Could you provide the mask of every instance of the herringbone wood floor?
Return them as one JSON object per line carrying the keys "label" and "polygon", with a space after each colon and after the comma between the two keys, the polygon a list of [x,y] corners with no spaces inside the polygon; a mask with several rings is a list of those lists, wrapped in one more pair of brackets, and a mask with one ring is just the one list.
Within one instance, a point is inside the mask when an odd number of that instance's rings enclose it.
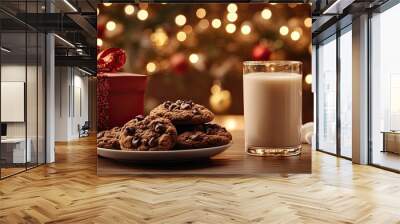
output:
{"label": "herringbone wood floor", "polygon": [[0,223],[155,223],[289,223],[400,223],[400,175],[368,166],[351,165],[351,162],[318,152],[313,153],[313,175],[291,175],[287,176],[271,175],[262,177],[96,177],[96,155],[93,137],[81,141],[57,145],[57,163],[40,167],[10,178],[0,181]]}

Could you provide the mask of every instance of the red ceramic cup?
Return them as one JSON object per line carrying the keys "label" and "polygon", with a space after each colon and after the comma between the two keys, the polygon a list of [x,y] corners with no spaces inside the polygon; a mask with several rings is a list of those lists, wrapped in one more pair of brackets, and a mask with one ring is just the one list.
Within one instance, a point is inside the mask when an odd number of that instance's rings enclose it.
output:
{"label": "red ceramic cup", "polygon": [[109,129],[116,127],[121,127],[128,121],[132,119],[137,115],[142,115],[144,112],[144,96],[147,84],[147,76],[138,74],[126,73],[102,73],[97,76],[98,80],[97,87],[97,101],[98,131]]}

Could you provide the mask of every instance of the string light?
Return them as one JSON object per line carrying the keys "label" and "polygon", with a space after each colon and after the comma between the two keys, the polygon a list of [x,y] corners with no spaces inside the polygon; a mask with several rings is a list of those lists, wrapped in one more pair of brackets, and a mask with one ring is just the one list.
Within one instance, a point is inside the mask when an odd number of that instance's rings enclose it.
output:
{"label": "string light", "polygon": [[205,17],[206,15],[206,10],[203,8],[199,8],[198,10],[197,8],[196,15],[197,17],[201,19]]}
{"label": "string light", "polygon": [[97,10],[97,17],[100,13],[100,11],[98,7]]}
{"label": "string light", "polygon": [[181,15],[177,15],[175,18],[175,22],[178,26],[182,26],[185,25],[186,21],[186,17],[184,15],[180,14]]}
{"label": "string light", "polygon": [[185,32],[181,31],[179,31],[176,36],[177,40],[182,42],[186,40],[187,36]]}
{"label": "string light", "polygon": [[279,30],[279,31],[282,36],[286,36],[289,32],[289,28],[286,26],[281,26]]}
{"label": "string light", "polygon": [[149,62],[148,64],[147,62],[146,69],[149,73],[152,73],[156,71],[157,67],[155,63],[153,62]]}
{"label": "string light", "polygon": [[238,18],[238,14],[234,12],[231,12],[227,14],[227,20],[231,22],[235,22]]}
{"label": "string light", "polygon": [[236,30],[236,25],[231,23],[229,24],[227,24],[225,28],[226,32],[231,34],[235,32]]}
{"label": "string light", "polygon": [[311,74],[307,74],[305,77],[305,82],[310,85],[311,83],[312,85],[312,75]]}
{"label": "string light", "polygon": [[243,24],[241,28],[241,32],[243,35],[247,35],[250,34],[251,30],[251,26],[247,24]]}
{"label": "string light", "polygon": [[148,14],[147,10],[143,9],[139,10],[137,14],[137,18],[142,21],[146,20],[148,18]]}
{"label": "string light", "polygon": [[97,38],[97,46],[100,47],[103,45],[103,42],[101,38]]}
{"label": "string light", "polygon": [[135,9],[133,5],[126,5],[124,9],[125,14],[128,15],[132,15],[134,13]]}
{"label": "string light", "polygon": [[108,7],[112,5],[112,3],[103,3],[104,6]]}
{"label": "string light", "polygon": [[228,3],[227,10],[228,12],[235,13],[236,12],[238,8],[236,4],[234,3],[230,3],[229,5]]}
{"label": "string light", "polygon": [[197,54],[193,53],[189,56],[189,61],[193,64],[197,63],[199,60],[199,56]]}
{"label": "string light", "polygon": [[212,22],[212,26],[214,29],[218,29],[222,25],[221,20],[216,18],[217,19],[213,19]]}
{"label": "string light", "polygon": [[272,13],[270,9],[266,8],[267,9],[262,10],[261,15],[263,19],[268,20],[272,17]]}
{"label": "string light", "polygon": [[106,28],[108,31],[112,31],[115,30],[116,26],[116,23],[113,21],[108,21],[106,24]]}
{"label": "string light", "polygon": [[312,25],[312,19],[308,17],[308,19],[307,17],[304,21],[304,25],[308,28],[310,28]]}
{"label": "string light", "polygon": [[293,31],[291,34],[291,39],[294,41],[296,41],[300,39],[301,34],[297,31]]}

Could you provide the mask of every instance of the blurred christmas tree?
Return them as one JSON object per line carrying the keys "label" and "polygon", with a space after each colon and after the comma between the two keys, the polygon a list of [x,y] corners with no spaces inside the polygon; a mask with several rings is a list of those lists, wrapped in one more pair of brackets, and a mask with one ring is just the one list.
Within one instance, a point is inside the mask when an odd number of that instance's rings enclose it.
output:
{"label": "blurred christmas tree", "polygon": [[[98,14],[98,45],[100,49],[111,47],[118,47],[126,50],[128,58],[124,71],[151,75],[147,94],[146,107],[151,108],[163,100],[172,100],[180,98],[191,99],[199,103],[209,106],[217,113],[242,114],[242,62],[248,60],[298,60],[304,62],[304,74],[310,73],[311,67],[311,31],[310,5],[306,4],[151,4],[144,3],[136,4],[115,4],[105,3],[99,5]],[[305,83],[304,88],[309,91],[310,87]],[[308,106],[312,109],[312,104]]]}

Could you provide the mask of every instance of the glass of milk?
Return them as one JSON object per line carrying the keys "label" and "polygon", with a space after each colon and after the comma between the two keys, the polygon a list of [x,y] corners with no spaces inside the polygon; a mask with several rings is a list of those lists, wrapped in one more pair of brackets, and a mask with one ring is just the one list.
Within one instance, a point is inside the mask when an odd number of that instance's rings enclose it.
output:
{"label": "glass of milk", "polygon": [[301,139],[302,111],[302,63],[297,61],[245,61],[243,69],[244,115],[245,127],[245,144],[246,152],[251,155],[262,156],[292,156],[301,154]]}

